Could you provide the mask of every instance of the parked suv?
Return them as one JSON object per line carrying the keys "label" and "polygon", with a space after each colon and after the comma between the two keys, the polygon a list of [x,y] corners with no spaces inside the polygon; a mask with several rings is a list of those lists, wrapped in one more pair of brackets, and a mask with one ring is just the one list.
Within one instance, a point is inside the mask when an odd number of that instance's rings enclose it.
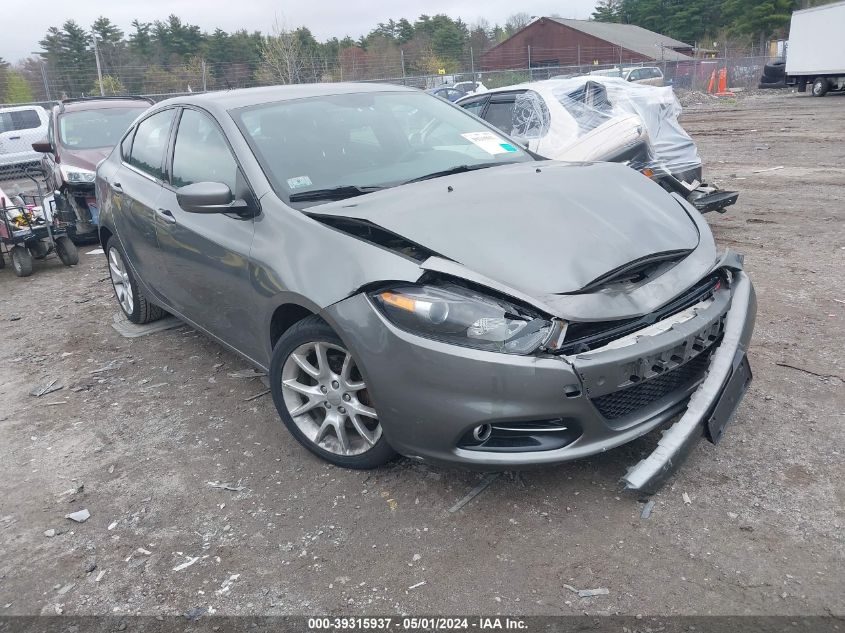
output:
{"label": "parked suv", "polygon": [[6,170],[37,163],[40,157],[38,153],[32,149],[32,143],[44,137],[47,132],[48,124],[48,116],[46,110],[40,106],[18,106],[12,107],[0,108],[0,169]]}
{"label": "parked suv", "polygon": [[48,185],[55,194],[56,210],[64,218],[72,223],[69,234],[72,239],[95,237],[99,214],[94,191],[95,168],[98,163],[107,156],[120,140],[131,123],[153,103],[152,99],[130,96],[65,99],[52,109],[46,131],[46,139],[31,144],[34,151],[42,153],[41,165]]}
{"label": "parked suv", "polygon": [[664,76],[660,68],[656,67],[633,67],[621,69],[616,68],[594,71],[589,74],[593,75],[615,77],[619,77],[629,82],[656,86],[664,86]]}

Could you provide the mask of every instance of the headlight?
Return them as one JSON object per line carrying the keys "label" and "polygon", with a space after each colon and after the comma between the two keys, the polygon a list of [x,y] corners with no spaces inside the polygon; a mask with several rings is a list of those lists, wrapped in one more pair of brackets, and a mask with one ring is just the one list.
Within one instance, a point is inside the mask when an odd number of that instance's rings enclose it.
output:
{"label": "headlight", "polygon": [[93,183],[95,180],[95,172],[86,169],[65,165],[60,165],[60,170],[66,182],[74,184],[87,183]]}
{"label": "headlight", "polygon": [[431,286],[415,286],[407,285],[369,295],[389,320],[400,328],[425,337],[461,346],[490,351],[514,354],[528,354],[538,349],[550,339],[555,328],[551,321],[508,302],[483,295],[457,285]]}

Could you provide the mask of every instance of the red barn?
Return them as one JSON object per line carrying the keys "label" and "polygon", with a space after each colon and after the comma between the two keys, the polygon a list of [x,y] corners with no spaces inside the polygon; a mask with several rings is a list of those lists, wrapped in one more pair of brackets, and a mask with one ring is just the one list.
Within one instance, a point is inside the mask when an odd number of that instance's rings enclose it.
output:
{"label": "red barn", "polygon": [[496,70],[551,67],[577,65],[603,65],[625,63],[686,61],[692,59],[694,46],[634,25],[559,18],[541,17],[535,19],[525,27],[506,40],[484,53],[480,59],[482,70]]}

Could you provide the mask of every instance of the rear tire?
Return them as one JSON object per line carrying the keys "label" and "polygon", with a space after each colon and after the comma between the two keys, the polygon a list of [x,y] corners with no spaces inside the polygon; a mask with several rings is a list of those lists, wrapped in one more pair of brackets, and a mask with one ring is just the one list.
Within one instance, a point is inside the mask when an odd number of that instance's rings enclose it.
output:
{"label": "rear tire", "polygon": [[[315,315],[301,320],[284,333],[275,346],[272,357],[269,376],[274,403],[284,424],[297,441],[314,454],[337,466],[353,469],[372,469],[383,465],[396,457],[396,453],[390,446],[382,433],[375,408],[363,379],[354,366],[355,360],[342,341],[327,323]],[[305,411],[294,420],[291,414],[291,406]],[[322,361],[316,353],[316,345],[320,345]],[[333,400],[335,405],[319,402],[324,399]],[[314,348],[314,358],[304,350]]]}
{"label": "rear tire", "polygon": [[109,271],[116,297],[122,311],[129,321],[136,324],[145,324],[162,318],[165,314],[164,310],[150,301],[141,293],[131,268],[128,264],[121,246],[116,238],[110,238],[105,247],[108,259]]}
{"label": "rear tire", "polygon": [[26,277],[31,275],[33,271],[33,260],[32,256],[27,248],[21,245],[15,245],[11,251],[12,264],[15,274],[19,277]]}
{"label": "rear tire", "polygon": [[820,97],[824,96],[828,92],[829,88],[829,83],[826,77],[819,77],[814,80],[812,88],[812,92],[813,96]]}
{"label": "rear tire", "polygon": [[79,263],[79,255],[78,250],[74,243],[66,236],[62,236],[55,239],[56,250],[57,254],[64,265],[69,267]]}

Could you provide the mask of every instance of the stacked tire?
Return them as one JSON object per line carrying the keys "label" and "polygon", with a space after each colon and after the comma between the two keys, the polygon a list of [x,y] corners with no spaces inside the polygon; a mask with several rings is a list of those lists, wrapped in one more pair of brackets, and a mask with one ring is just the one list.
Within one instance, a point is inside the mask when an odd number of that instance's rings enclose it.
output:
{"label": "stacked tire", "polygon": [[785,64],[785,60],[777,60],[773,62],[765,64],[762,77],[758,87],[762,89],[786,88]]}

